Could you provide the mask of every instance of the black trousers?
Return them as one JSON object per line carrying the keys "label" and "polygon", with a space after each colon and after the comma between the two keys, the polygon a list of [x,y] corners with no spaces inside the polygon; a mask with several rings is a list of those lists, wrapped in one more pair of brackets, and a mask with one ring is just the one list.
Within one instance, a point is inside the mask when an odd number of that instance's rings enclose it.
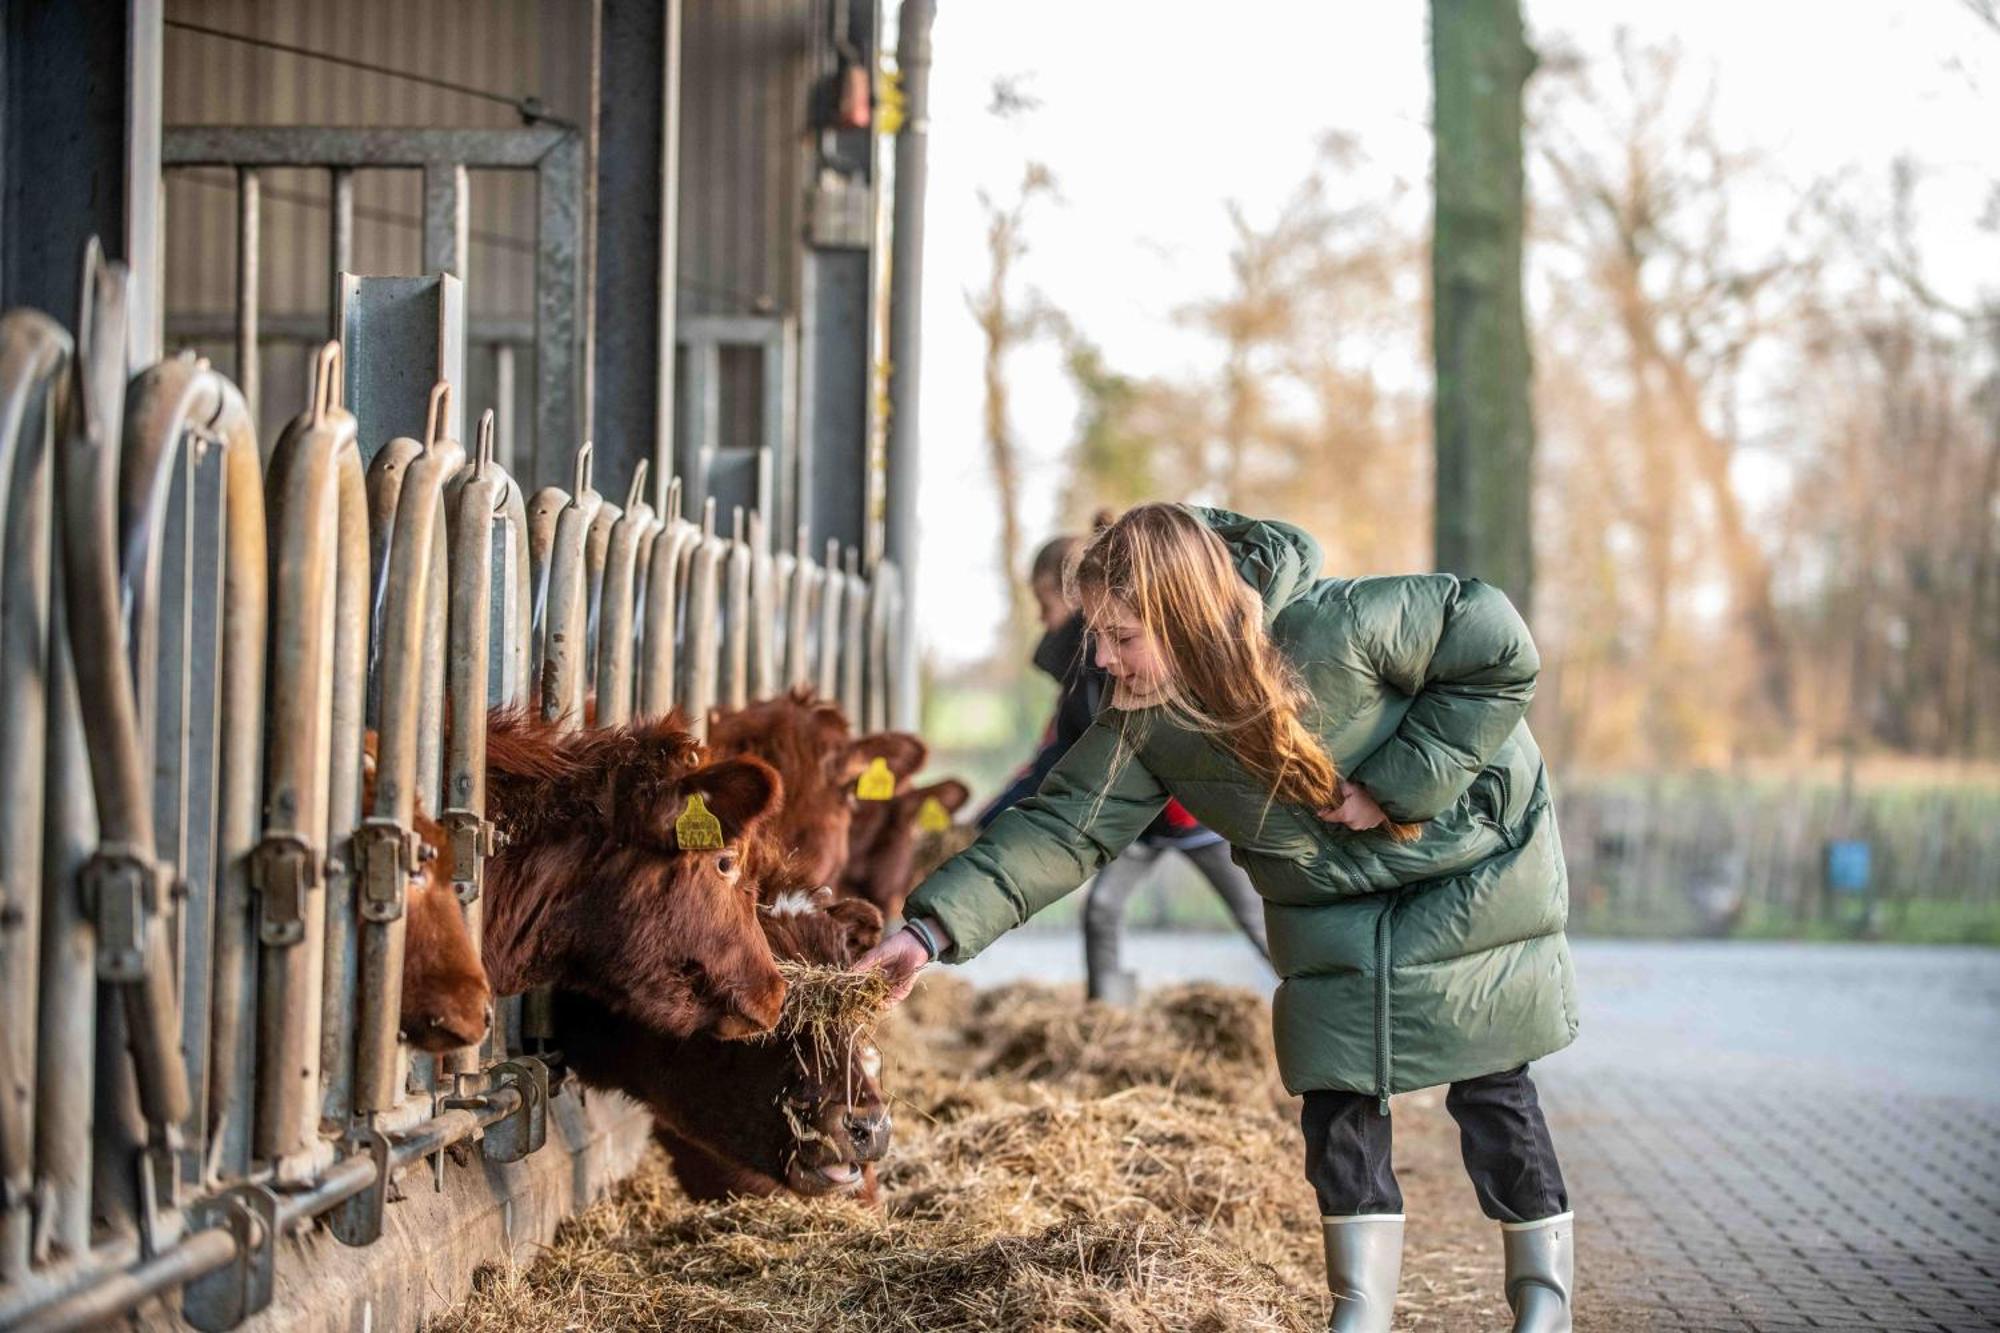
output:
{"label": "black trousers", "polygon": [[[1536,1221],[1569,1211],[1568,1197],[1536,1091],[1525,1067],[1455,1083],[1449,1089],[1445,1105],[1460,1128],[1463,1161],[1485,1216],[1500,1222]],[[1403,1200],[1393,1170],[1391,1117],[1380,1113],[1377,1096],[1336,1090],[1306,1092],[1301,1118],[1306,1141],[1306,1173],[1317,1194],[1322,1217],[1403,1212]]]}

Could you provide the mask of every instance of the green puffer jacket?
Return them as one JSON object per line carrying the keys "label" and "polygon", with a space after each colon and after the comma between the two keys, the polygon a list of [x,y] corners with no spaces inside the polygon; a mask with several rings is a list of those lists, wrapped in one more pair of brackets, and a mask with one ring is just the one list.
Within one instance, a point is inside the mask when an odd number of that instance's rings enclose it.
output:
{"label": "green puffer jacket", "polygon": [[1508,1070],[1567,1046],[1578,1030],[1574,977],[1566,941],[1567,881],[1544,762],[1524,720],[1540,664],[1526,625],[1500,590],[1448,574],[1320,580],[1318,544],[1296,527],[1200,508],[1195,511],[1232,547],[1240,573],[1262,594],[1273,639],[1300,671],[1317,704],[1308,720],[1343,774],[1364,785],[1393,819],[1424,824],[1414,843],[1325,823],[1310,810],[1268,802],[1266,788],[1213,740],[1171,724],[1158,710],[1105,710],[1030,798],[999,817],[977,843],[939,868],[911,895],[904,914],[939,918],[955,941],[944,961],[963,962],[1095,873],[1141,832],[1171,795],[1226,839],[1264,899],[1272,961],[1282,979],[1273,1005],[1277,1055],[1287,1088],[1389,1094]]}

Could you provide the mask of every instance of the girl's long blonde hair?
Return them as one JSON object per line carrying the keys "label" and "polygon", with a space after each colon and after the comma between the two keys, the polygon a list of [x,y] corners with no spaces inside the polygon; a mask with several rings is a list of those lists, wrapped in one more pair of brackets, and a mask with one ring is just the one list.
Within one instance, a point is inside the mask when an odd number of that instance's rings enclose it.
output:
{"label": "girl's long blonde hair", "polygon": [[1225,543],[1189,510],[1179,504],[1151,503],[1138,506],[1095,534],[1071,560],[1065,591],[1072,602],[1091,607],[1107,596],[1128,611],[1151,636],[1167,670],[1162,708],[1181,726],[1212,736],[1268,785],[1273,799],[1317,810],[1341,801],[1341,781],[1331,757],[1300,717],[1312,701],[1297,674],[1266,632],[1260,597],[1236,571]]}

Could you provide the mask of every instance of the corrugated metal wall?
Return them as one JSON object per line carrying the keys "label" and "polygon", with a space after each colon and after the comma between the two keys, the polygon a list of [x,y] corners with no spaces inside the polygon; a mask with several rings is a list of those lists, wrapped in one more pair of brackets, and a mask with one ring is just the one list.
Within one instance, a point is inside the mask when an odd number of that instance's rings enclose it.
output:
{"label": "corrugated metal wall", "polygon": [[797,312],[805,197],[813,151],[807,103],[816,67],[816,0],[738,0],[734,3],[687,3],[684,15],[681,157],[680,310],[683,315]]}
{"label": "corrugated metal wall", "polygon": [[[686,0],[683,34],[679,310],[683,315],[797,313],[806,205],[814,145],[807,115],[826,19],[820,0]],[[537,95],[551,113],[584,125],[589,120],[591,4],[583,0],[168,0],[167,18],[432,76],[509,95]],[[168,26],[165,49],[166,124],[287,124],[506,127],[521,123],[510,108],[449,91]],[[165,295],[170,346],[194,346],[233,374],[235,349],[227,336],[189,337],[190,317],[224,320],[236,306],[237,181],[227,170],[194,169],[169,172],[165,189]],[[329,183],[325,172],[268,171],[263,175],[260,304],[266,331],[290,317],[330,321],[328,265]],[[534,182],[530,173],[473,172],[472,239],[467,288],[469,317],[527,319],[533,314]],[[355,260],[362,273],[416,273],[420,260],[421,182],[416,172],[376,171],[356,175]],[[305,357],[266,340],[262,430],[267,439],[304,401]],[[491,365],[476,355],[468,366],[474,406],[491,394]],[[525,420],[533,366],[524,348],[517,374],[516,421]],[[728,396],[756,403],[754,366]],[[729,435],[754,440],[754,423],[731,414]],[[604,309],[598,320],[650,317],[650,311]]]}
{"label": "corrugated metal wall", "polygon": [[[582,124],[589,112],[590,6],[570,0],[168,0],[167,19],[266,39],[515,96],[536,95],[552,113]],[[165,124],[283,124],[511,127],[521,120],[506,106],[429,86],[168,26],[165,41]],[[229,340],[174,338],[176,317],[228,314],[235,306],[237,182],[227,170],[193,169],[169,172],[165,187],[165,296],[170,346],[194,345],[233,374],[235,348]],[[325,172],[288,170],[263,173],[260,301],[267,327],[291,316],[331,320],[328,269],[329,181]],[[468,312],[471,318],[532,317],[535,190],[531,172],[475,172],[471,176],[473,222],[467,280]],[[420,263],[421,183],[417,172],[371,170],[355,175],[355,264],[363,273],[415,273]],[[305,355],[266,344],[262,432],[267,438],[304,403]],[[523,390],[533,381],[525,356],[519,374]],[[468,367],[475,381],[485,379],[486,366]]]}

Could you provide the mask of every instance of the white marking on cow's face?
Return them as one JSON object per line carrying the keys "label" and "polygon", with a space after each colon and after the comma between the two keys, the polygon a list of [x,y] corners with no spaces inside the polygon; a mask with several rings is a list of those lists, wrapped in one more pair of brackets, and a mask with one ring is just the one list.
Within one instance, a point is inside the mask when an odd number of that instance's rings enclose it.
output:
{"label": "white marking on cow's face", "polygon": [[820,909],[815,894],[805,890],[792,890],[779,895],[765,910],[770,915],[775,917],[802,916],[812,914]]}
{"label": "white marking on cow's face", "polygon": [[871,1045],[860,1047],[858,1054],[860,1065],[866,1077],[873,1079],[879,1078],[883,1063],[879,1049]]}

